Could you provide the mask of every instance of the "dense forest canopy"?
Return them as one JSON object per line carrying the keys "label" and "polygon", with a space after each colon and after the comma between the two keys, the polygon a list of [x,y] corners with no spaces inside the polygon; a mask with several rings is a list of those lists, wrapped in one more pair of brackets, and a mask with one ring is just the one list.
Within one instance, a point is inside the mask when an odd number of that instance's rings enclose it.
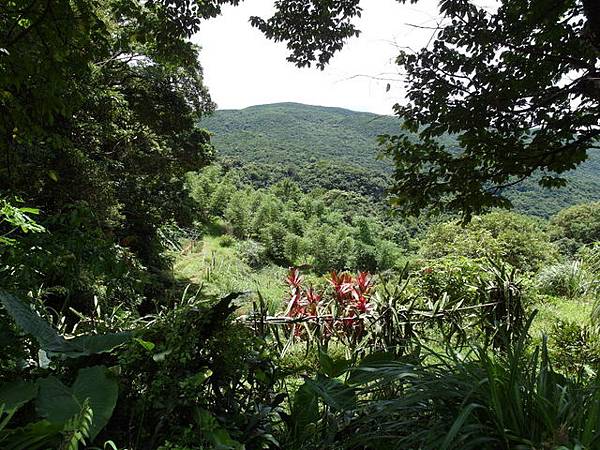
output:
{"label": "dense forest canopy", "polygon": [[156,245],[156,230],[165,219],[185,220],[181,176],[206,164],[213,156],[208,134],[197,126],[198,118],[215,108],[204,86],[196,48],[186,39],[195,28],[196,14],[208,16],[218,13],[213,4],[195,10],[193,23],[184,24],[185,15],[173,17],[167,5],[152,2],[118,1],[74,1],[8,2],[3,4],[0,19],[0,80],[2,91],[0,128],[1,142],[0,190],[43,210],[51,232],[66,233],[62,244],[66,247],[74,226],[91,246],[87,251],[92,254],[109,232],[117,243],[124,238],[147,265],[160,266]]}
{"label": "dense forest canopy", "polygon": [[[189,41],[205,21],[220,15],[222,5],[239,5],[239,0],[8,0],[0,3],[0,448],[10,450],[101,448],[138,450],[369,449],[475,450],[550,449],[600,449],[600,247],[599,158],[594,155],[599,128],[599,4],[594,0],[502,0],[489,12],[470,0],[440,0],[442,20],[429,47],[397,58],[407,84],[407,98],[392,118],[296,104],[262,105],[242,111],[217,111],[204,83],[198,48]],[[361,34],[352,23],[361,13],[360,0],[276,0],[273,17],[249,19],[269,39],[287,42],[292,64],[323,68],[348,40]],[[391,215],[385,192],[389,184],[398,212],[441,212],[426,219],[406,214]],[[558,195],[531,186],[561,187],[569,179],[569,189]],[[520,212],[484,208],[517,205]],[[375,159],[380,150],[392,159]]]}
{"label": "dense forest canopy", "polygon": [[[346,110],[289,103],[282,104],[261,105],[239,110],[219,110],[202,120],[201,125],[212,131],[211,141],[222,162],[231,167],[243,168],[242,178],[258,187],[266,187],[285,178],[291,178],[307,192],[316,188],[333,189],[340,188],[370,197],[379,203],[378,208],[387,208],[387,191],[392,184],[393,162],[382,154],[375,137],[382,134],[405,133],[395,117]],[[505,191],[505,195],[517,211],[547,218],[574,204],[600,200],[600,155],[592,151],[588,160],[575,170],[564,174],[569,184],[561,189],[544,189],[538,185],[539,174]],[[450,145],[457,145],[450,137],[444,137]]]}

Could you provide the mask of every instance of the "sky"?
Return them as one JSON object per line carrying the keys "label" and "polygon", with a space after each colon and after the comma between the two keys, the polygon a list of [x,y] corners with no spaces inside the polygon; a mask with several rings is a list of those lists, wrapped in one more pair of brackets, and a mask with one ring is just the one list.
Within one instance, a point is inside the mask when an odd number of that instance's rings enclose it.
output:
{"label": "sky", "polygon": [[[336,54],[323,72],[315,68],[297,68],[285,59],[288,53],[284,43],[275,43],[266,39],[260,31],[251,27],[247,19],[253,15],[269,18],[273,10],[273,0],[247,0],[236,7],[225,6],[221,16],[202,23],[200,31],[192,40],[201,46],[200,59],[204,69],[205,81],[219,109],[239,109],[254,105],[281,102],[296,102],[314,105],[333,106],[382,114],[392,114],[392,105],[403,100],[403,87],[394,60],[401,46],[416,50],[428,44],[433,31],[412,26],[426,27],[437,25],[437,0],[422,0],[416,5],[403,5],[394,0],[362,0],[363,16],[354,21],[363,34],[348,41],[342,51]],[[391,90],[385,92],[388,82]]]}

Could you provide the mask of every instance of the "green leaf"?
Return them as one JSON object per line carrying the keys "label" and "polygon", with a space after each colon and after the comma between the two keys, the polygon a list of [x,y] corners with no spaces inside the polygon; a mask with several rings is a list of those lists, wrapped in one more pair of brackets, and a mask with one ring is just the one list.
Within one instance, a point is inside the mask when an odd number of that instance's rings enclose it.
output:
{"label": "green leaf", "polygon": [[68,450],[78,450],[80,442],[83,446],[90,435],[90,431],[93,421],[93,411],[89,403],[89,399],[86,398],[79,413],[65,423],[62,433],[64,437],[61,445],[61,449]]}
{"label": "green leaf", "polygon": [[125,343],[131,339],[131,332],[120,332],[118,333],[111,333],[100,335],[90,335],[78,336],[72,339],[69,339],[67,342],[77,348],[82,354],[87,355],[109,352],[116,347]]}
{"label": "green leaf", "polygon": [[95,366],[80,370],[77,378],[72,388],[67,387],[53,375],[39,381],[39,393],[36,404],[36,408],[39,415],[46,418],[53,423],[65,423],[81,411],[86,399],[88,400],[93,412],[93,418],[90,430],[90,439],[93,440],[99,432],[107,423],[111,416],[118,397],[118,386],[116,381],[108,377],[104,366]]}
{"label": "green leaf", "polygon": [[9,314],[20,328],[26,333],[34,337],[42,349],[52,352],[61,353],[74,351],[76,349],[71,345],[51,327],[49,323],[32,310],[28,305],[7,292],[0,290],[0,301]]}
{"label": "green leaf", "polygon": [[223,428],[212,414],[204,409],[196,408],[194,411],[194,420],[204,435],[206,439],[210,441],[214,450],[244,450],[246,446],[231,438],[228,432]]}
{"label": "green leaf", "polygon": [[348,368],[349,362],[347,359],[342,358],[334,360],[325,352],[321,350],[319,352],[319,358],[320,366],[322,373],[329,377],[334,378],[338,377]]}
{"label": "green leaf", "polygon": [[295,438],[299,441],[310,440],[312,436],[307,431],[311,428],[310,425],[318,423],[319,417],[318,399],[313,389],[307,384],[308,380],[297,390],[292,405],[290,419],[291,420],[290,427]]}
{"label": "green leaf", "polygon": [[35,208],[27,207],[23,207],[19,208],[19,210],[24,213],[34,214],[35,215],[39,214],[39,209]]}
{"label": "green leaf", "polygon": [[151,342],[143,340],[144,339],[138,338],[134,338],[134,340],[138,343],[145,349],[149,351],[151,351],[155,348],[155,344]]}
{"label": "green leaf", "polygon": [[341,411],[352,409],[356,407],[356,399],[355,390],[338,380],[325,377],[319,374],[315,380],[306,380],[306,386],[322,399],[324,403],[334,410]]}
{"label": "green leaf", "polygon": [[68,340],[58,334],[56,330],[25,303],[12,295],[0,290],[0,301],[17,325],[26,333],[33,336],[43,350],[50,354],[59,354],[69,357],[76,357],[111,351],[117,346],[126,342],[131,338],[131,334],[127,332],[99,335],[79,336]]}
{"label": "green leaf", "polygon": [[474,410],[481,407],[481,405],[473,404],[468,404],[461,412],[454,422],[450,430],[447,434],[440,450],[445,450],[449,448],[468,418]]}
{"label": "green leaf", "polygon": [[56,171],[52,170],[49,170],[48,173],[49,178],[53,180],[54,182],[58,182],[59,178],[59,177]]}
{"label": "green leaf", "polygon": [[51,448],[57,448],[59,443],[60,433],[62,429],[62,424],[54,424],[46,420],[30,423],[21,428],[10,430],[2,437],[0,435],[0,447],[4,450],[45,450]]}
{"label": "green leaf", "polygon": [[4,410],[16,410],[34,398],[39,387],[34,383],[19,380],[0,385],[0,405],[4,405]]}

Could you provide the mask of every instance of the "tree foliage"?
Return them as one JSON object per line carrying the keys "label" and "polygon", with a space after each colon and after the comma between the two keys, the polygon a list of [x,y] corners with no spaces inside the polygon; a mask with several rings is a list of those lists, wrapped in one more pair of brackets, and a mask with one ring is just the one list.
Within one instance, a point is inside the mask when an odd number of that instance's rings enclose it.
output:
{"label": "tree foliage", "polygon": [[542,222],[532,218],[511,212],[495,211],[488,214],[475,217],[466,227],[455,221],[434,225],[428,230],[420,245],[420,254],[427,259],[449,256],[460,256],[474,258],[482,258],[491,257],[495,259],[501,259],[524,271],[536,270],[546,263],[555,261],[558,256],[557,248],[552,244]]}
{"label": "tree foliage", "polygon": [[[405,128],[418,136],[388,135],[381,136],[381,145],[395,159],[395,202],[407,211],[415,213],[430,207],[459,210],[466,216],[490,206],[509,206],[510,202],[505,194],[507,188],[537,173],[542,173],[539,183],[545,187],[560,187],[565,185],[564,173],[576,167],[586,160],[599,135],[600,86],[598,82],[600,11],[595,0],[536,0],[526,1],[504,0],[491,12],[469,0],[442,0],[439,11],[444,17],[430,46],[413,53],[403,51],[396,60],[406,77],[407,103],[395,105],[395,112],[403,121]],[[330,24],[342,10],[345,21],[360,13],[359,1],[336,1],[323,8],[321,1],[278,1],[279,9],[271,20],[254,22],[269,38],[288,41],[292,61],[301,66],[317,57],[321,67],[341,45],[340,37],[349,38],[348,24],[344,22],[315,36],[315,26],[299,27],[298,7],[304,14],[308,25],[314,14],[321,13],[319,24]],[[448,134],[456,137],[456,144],[451,145],[442,138]],[[319,53],[324,47],[330,50],[322,61]]]}
{"label": "tree foliage", "polygon": [[562,249],[571,254],[575,253],[581,246],[600,242],[600,202],[593,202],[576,205],[562,210],[552,217],[550,223],[552,236],[556,239]]}
{"label": "tree foliage", "polygon": [[[427,205],[464,211],[467,215],[484,207],[510,205],[504,189],[538,172],[542,174],[539,183],[546,187],[560,187],[566,183],[562,174],[576,167],[587,159],[588,151],[600,134],[598,73],[599,49],[593,39],[593,16],[585,17],[584,5],[592,2],[535,0],[530,2],[504,1],[492,14],[470,2],[441,2],[446,18],[432,46],[414,54],[402,53],[397,61],[407,75],[408,103],[394,107],[406,128],[418,134],[419,138],[415,143],[405,137],[384,137],[381,142],[395,158],[397,186],[394,190],[398,203],[415,212]],[[456,136],[459,149],[439,142],[439,137],[448,133]]]}
{"label": "tree foliage", "polygon": [[[22,245],[0,250],[7,265],[0,270],[16,270],[25,275],[24,289],[54,282],[66,290],[59,297],[75,295],[89,298],[101,292],[93,286],[106,270],[101,261],[111,261],[107,267],[136,266],[137,262],[123,261],[122,250],[142,260],[145,267],[161,268],[166,266],[156,231],[168,220],[189,221],[194,205],[187,202],[182,177],[184,173],[205,166],[212,157],[209,134],[197,126],[198,118],[215,108],[203,84],[197,49],[187,38],[198,28],[198,18],[217,15],[221,1],[207,2],[182,12],[163,2],[139,2],[132,0],[69,1],[19,1],[2,2],[0,12],[0,194],[21,197],[26,205],[41,210],[40,222],[49,233],[23,237]],[[129,272],[125,269],[110,276],[117,280]],[[90,277],[71,274],[65,265],[80,274],[87,273]]]}

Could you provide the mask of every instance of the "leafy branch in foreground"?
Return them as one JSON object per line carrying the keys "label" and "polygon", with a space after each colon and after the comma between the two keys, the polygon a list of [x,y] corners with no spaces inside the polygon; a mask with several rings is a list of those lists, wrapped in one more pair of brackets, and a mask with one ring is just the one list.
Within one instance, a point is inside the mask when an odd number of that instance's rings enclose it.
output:
{"label": "leafy branch in foreground", "polygon": [[0,290],[0,303],[13,319],[20,329],[34,338],[42,349],[50,355],[59,355],[72,358],[91,354],[107,352],[131,339],[131,333],[126,332],[97,335],[83,335],[68,339],[62,336],[45,320],[41,317],[27,304],[7,292]]}
{"label": "leafy branch in foreground", "polygon": [[417,213],[427,207],[461,211],[467,218],[489,206],[511,206],[506,194],[508,188],[538,173],[539,184],[548,188],[563,187],[567,182],[562,175],[587,160],[589,148],[598,147],[600,102],[598,78],[599,44],[596,32],[599,22],[595,2],[588,0],[567,1],[535,0],[528,2],[505,0],[492,13],[470,1],[456,2],[447,0],[440,3],[445,19],[437,32],[432,46],[414,53],[402,52],[396,61],[406,73],[407,103],[395,106],[395,112],[404,122],[404,128],[418,136],[383,136],[380,143],[393,158],[396,166],[394,194],[396,203],[407,211]]}
{"label": "leafy branch in foreground", "polygon": [[[407,212],[416,213],[433,208],[444,211],[457,210],[467,217],[491,206],[511,206],[506,194],[508,188],[533,176],[547,189],[566,185],[565,173],[575,168],[588,158],[589,148],[598,148],[600,97],[599,71],[600,51],[600,8],[596,0],[501,0],[496,8],[487,8],[472,1],[441,0],[438,10],[443,18],[434,33],[431,45],[415,52],[402,51],[396,60],[403,74],[407,92],[407,102],[393,108],[409,133],[402,135],[385,135],[381,137],[382,148],[393,157],[395,168],[393,195],[397,204]],[[322,3],[314,0],[279,0],[276,11],[270,19],[252,18],[252,23],[274,41],[286,41],[291,52],[288,59],[300,67],[315,61],[321,69],[349,38],[359,34],[351,19],[361,15],[360,0],[340,0]]]}
{"label": "leafy branch in foreground", "polygon": [[[13,245],[16,241],[12,235],[18,232],[25,233],[37,233],[45,231],[45,228],[37,223],[31,216],[39,214],[39,209],[21,206],[17,206],[5,199],[0,198],[0,245]],[[18,199],[15,199],[17,203],[22,202]]]}

